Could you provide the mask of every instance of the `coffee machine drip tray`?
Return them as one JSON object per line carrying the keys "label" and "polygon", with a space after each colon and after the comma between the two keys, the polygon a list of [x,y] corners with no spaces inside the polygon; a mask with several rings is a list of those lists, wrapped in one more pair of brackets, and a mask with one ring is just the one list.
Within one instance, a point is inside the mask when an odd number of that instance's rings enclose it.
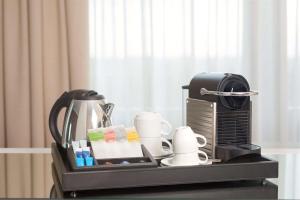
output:
{"label": "coffee machine drip tray", "polygon": [[[93,190],[102,189],[125,188],[148,187],[152,186],[177,185],[199,183],[225,182],[230,181],[261,180],[261,181],[267,178],[278,178],[278,162],[258,155],[250,157],[246,156],[242,156],[240,160],[233,159],[228,162],[214,163],[210,165],[186,166],[182,167],[159,166],[148,168],[135,168],[88,171],[73,171],[67,160],[67,155],[58,149],[57,145],[53,143],[51,147],[53,161],[61,187],[64,192],[71,191]],[[157,160],[158,164],[161,160]]]}
{"label": "coffee machine drip tray", "polygon": [[259,155],[261,154],[261,150],[260,146],[255,145],[251,144],[243,144],[239,145],[217,145],[215,151],[216,149],[216,156],[224,162],[228,162],[226,161],[237,159],[242,156],[248,155],[252,156]]}

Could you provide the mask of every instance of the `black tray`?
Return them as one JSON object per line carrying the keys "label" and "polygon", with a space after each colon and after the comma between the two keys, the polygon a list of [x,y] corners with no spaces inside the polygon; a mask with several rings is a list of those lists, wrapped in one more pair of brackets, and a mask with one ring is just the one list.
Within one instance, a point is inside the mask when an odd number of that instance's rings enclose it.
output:
{"label": "black tray", "polygon": [[252,180],[262,180],[268,178],[278,178],[278,162],[269,159],[264,157],[258,157],[241,160],[240,162],[226,163],[218,163],[210,165],[177,167],[166,167],[144,168],[124,169],[120,169],[93,171],[73,172],[68,164],[66,155],[64,156],[57,147],[55,143],[52,144],[52,154],[54,163],[61,186],[63,191],[72,191],[91,190],[102,189],[125,188],[151,186],[170,185],[200,183],[219,182],[231,181]]}
{"label": "black tray", "polygon": [[[157,164],[158,165],[156,161],[151,155],[145,147],[144,145],[141,145],[142,150],[144,157],[136,157],[124,158],[104,159],[95,159],[93,155],[93,152],[91,150],[91,154],[94,159],[94,164],[95,165],[91,166],[78,167],[75,162],[75,156],[72,148],[68,148],[67,151],[68,159],[70,162],[71,171],[78,171],[76,172],[83,171],[91,171],[108,170],[121,169],[138,168],[157,167]],[[125,160],[129,162],[130,163],[125,165],[123,164],[118,164],[123,161]],[[104,165],[103,163],[107,162],[108,161],[112,163],[111,165]],[[143,161],[142,163],[139,161]]]}
{"label": "black tray", "polygon": [[98,198],[105,199],[146,199],[185,199],[220,199],[221,196],[224,199],[278,199],[278,186],[266,180],[260,181],[236,181],[213,183],[202,183],[179,185],[156,186],[150,187],[130,188],[112,189],[90,190],[72,192],[68,191],[64,192],[61,187],[54,164],[52,162],[52,175],[54,184],[50,194],[50,199],[72,198],[76,197],[81,199],[85,198],[90,199],[94,199]]}

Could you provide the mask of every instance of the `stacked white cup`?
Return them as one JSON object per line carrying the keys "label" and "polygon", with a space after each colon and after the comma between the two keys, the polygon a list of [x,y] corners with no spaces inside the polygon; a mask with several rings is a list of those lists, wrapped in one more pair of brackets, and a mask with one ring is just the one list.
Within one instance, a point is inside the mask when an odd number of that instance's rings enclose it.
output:
{"label": "stacked white cup", "polygon": [[[147,149],[151,154],[152,156],[156,157],[160,157],[171,154],[172,152],[172,145],[165,137],[171,133],[172,127],[168,121],[164,120],[160,114],[159,113],[151,112],[142,112],[137,115],[136,116],[134,120],[134,125],[140,137],[141,143],[144,144]],[[164,149],[162,145],[163,142],[167,144],[169,148],[168,150]]]}
{"label": "stacked white cup", "polygon": [[[162,163],[166,163],[166,165],[179,166],[199,165],[204,164],[208,164],[208,157],[206,153],[205,152],[198,149],[199,147],[203,147],[206,145],[207,141],[205,137],[199,134],[194,133],[191,128],[187,126],[185,126],[177,128],[173,136],[173,139],[174,157],[163,160],[162,159]],[[199,144],[197,138],[201,138],[203,141],[203,144]],[[204,158],[205,159],[200,159],[199,154],[203,156]]]}

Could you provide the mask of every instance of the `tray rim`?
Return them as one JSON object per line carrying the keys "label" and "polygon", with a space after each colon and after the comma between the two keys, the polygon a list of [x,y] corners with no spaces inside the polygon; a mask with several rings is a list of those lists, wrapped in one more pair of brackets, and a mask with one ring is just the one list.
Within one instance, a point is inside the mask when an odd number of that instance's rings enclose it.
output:
{"label": "tray rim", "polygon": [[[63,191],[60,183],[58,179],[58,177],[54,163],[52,163],[51,166],[52,175],[53,175],[54,186],[56,190],[57,198],[66,198],[71,197],[71,195],[73,191]],[[274,190],[274,196],[275,194],[274,199],[278,198],[278,186],[274,183],[268,180],[264,180],[261,182],[261,186],[258,187],[263,187],[267,185],[272,187]],[[202,190],[202,186],[204,190],[217,189],[221,186],[220,185],[214,186],[204,187],[208,184],[212,184],[214,183],[199,183],[200,188],[197,188],[197,190]],[[101,198],[101,194],[101,190],[93,190],[96,192],[91,195],[83,196],[78,198]],[[241,187],[238,184],[237,187],[247,189],[248,191],[248,186],[245,187],[245,183],[249,181],[245,181],[241,182],[239,181],[232,181],[233,184],[240,183],[243,185]],[[224,189],[228,190],[228,185],[226,184],[230,182],[219,182],[224,186],[220,188],[220,189]],[[115,191],[121,196],[123,190],[127,195],[127,187],[125,190],[124,188],[120,190],[116,189]],[[253,181],[252,183],[250,179],[251,189],[253,186],[255,187],[259,185],[253,185],[252,186]],[[106,196],[103,198],[114,198],[114,196]],[[162,188],[159,186],[150,187],[152,190],[154,187],[158,188]],[[135,192],[135,188],[130,188],[128,189]],[[156,194],[155,197],[148,197],[152,199],[157,198]],[[146,193],[142,192],[142,194],[146,194],[147,194],[149,190],[145,190],[147,191]],[[82,192],[80,191],[74,191],[79,194]],[[164,189],[163,190],[159,190],[161,191],[170,192]],[[176,187],[176,185],[174,185],[170,187]],[[114,189],[110,190],[114,193]],[[230,185],[230,188],[235,189],[236,187],[232,188]],[[100,192],[98,195],[97,191],[99,191]],[[186,199],[186,196],[182,197]],[[127,197],[130,199],[133,197]],[[167,186],[161,186],[164,187],[169,187]],[[257,184],[260,183],[256,181]],[[180,188],[184,187],[186,186],[180,186],[182,187]],[[189,187],[188,189],[190,191],[191,191]],[[87,190],[87,191],[91,191],[92,190]],[[142,195],[143,197],[144,199],[144,195]]]}
{"label": "tray rim", "polygon": [[55,168],[56,168],[59,180],[64,191],[73,191],[97,189],[120,188],[126,188],[122,185],[114,185],[110,187],[106,187],[97,185],[89,186],[85,187],[85,185],[77,186],[67,184],[70,183],[72,178],[80,178],[100,175],[105,177],[113,173],[114,176],[123,175],[126,173],[130,175],[133,174],[137,175],[142,173],[145,174],[152,172],[158,173],[162,173],[166,174],[166,172],[173,173],[183,170],[190,173],[194,170],[207,168],[206,171],[220,169],[220,167],[226,168],[227,171],[230,168],[251,167],[255,168],[260,167],[272,167],[272,170],[268,170],[268,174],[260,175],[260,173],[254,177],[249,177],[248,173],[241,177],[229,177],[225,178],[223,177],[218,180],[214,179],[199,180],[183,181],[179,180],[177,181],[175,180],[170,183],[163,182],[159,182],[151,181],[154,183],[139,183],[135,185],[130,185],[127,187],[140,187],[173,184],[171,185],[182,184],[200,183],[211,182],[223,182],[227,181],[248,180],[256,180],[270,178],[278,178],[278,162],[261,155],[262,158],[267,160],[258,162],[240,163],[224,163],[212,165],[195,166],[175,167],[168,167],[146,168],[117,169],[110,170],[92,171],[69,171],[70,166],[66,166],[66,160],[65,162],[59,152],[58,148],[54,142],[51,146],[52,155]]}

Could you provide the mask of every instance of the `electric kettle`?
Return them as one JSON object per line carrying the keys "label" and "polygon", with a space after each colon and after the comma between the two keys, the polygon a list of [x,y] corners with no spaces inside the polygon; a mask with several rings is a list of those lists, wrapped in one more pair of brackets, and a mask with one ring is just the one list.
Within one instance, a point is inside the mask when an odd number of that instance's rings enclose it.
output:
{"label": "electric kettle", "polygon": [[[100,95],[96,92],[92,90],[73,90],[68,92],[64,92],[55,103],[52,108],[50,112],[49,121],[49,125],[50,131],[56,143],[64,148],[69,148],[73,141],[82,140],[87,138],[87,133],[88,129],[95,129],[95,128],[111,126],[111,115],[114,105],[115,104],[109,103],[105,103],[105,99],[103,95]],[[64,108],[66,108],[64,119],[62,134],[60,132],[57,126],[58,116],[60,111]]]}

